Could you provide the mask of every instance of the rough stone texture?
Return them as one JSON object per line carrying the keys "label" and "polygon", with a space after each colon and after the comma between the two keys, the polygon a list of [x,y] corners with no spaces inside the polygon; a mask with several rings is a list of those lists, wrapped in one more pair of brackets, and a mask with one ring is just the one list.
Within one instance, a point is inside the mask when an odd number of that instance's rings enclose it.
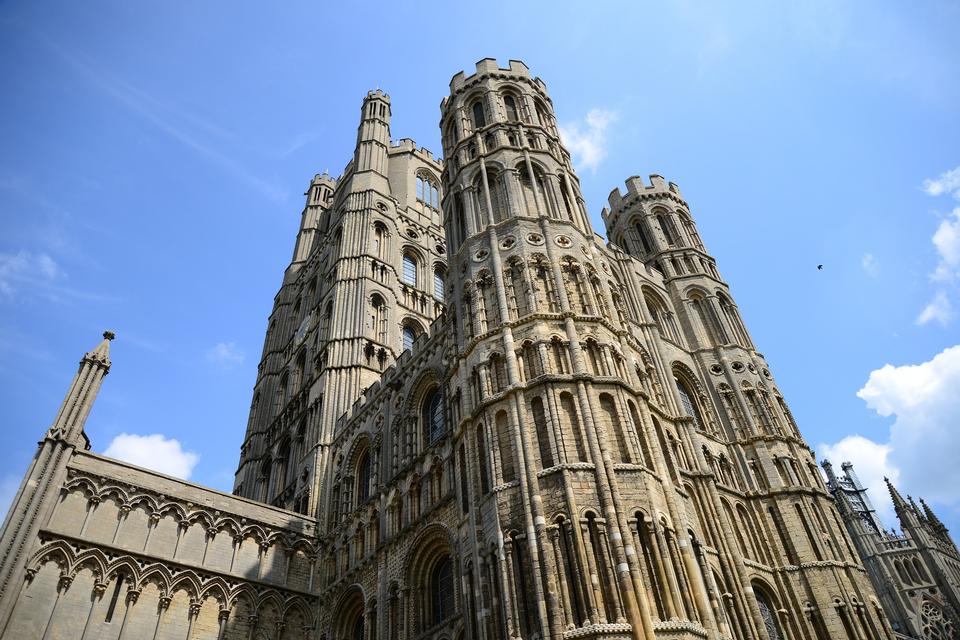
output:
{"label": "rough stone texture", "polygon": [[90,453],[82,425],[109,365],[109,336],[84,359],[59,414],[40,446],[0,538],[0,638],[181,638],[370,640],[543,638],[670,639],[889,638],[892,632],[834,505],[762,355],[757,352],[677,186],[658,176],[628,179],[603,212],[609,245],[594,233],[543,82],[516,60],[505,69],[489,58],[453,78],[440,110],[445,163],[409,140],[390,142],[390,96],[374,90],[362,102],[355,154],[338,178],[316,175],[308,189],[296,246],[271,312],[232,497]]}

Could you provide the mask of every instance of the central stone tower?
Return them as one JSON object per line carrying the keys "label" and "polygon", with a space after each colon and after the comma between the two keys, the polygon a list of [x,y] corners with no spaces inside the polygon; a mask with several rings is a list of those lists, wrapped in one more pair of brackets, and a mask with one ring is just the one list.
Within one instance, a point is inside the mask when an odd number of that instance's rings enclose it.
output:
{"label": "central stone tower", "polygon": [[[570,625],[579,627],[586,621],[622,624],[641,630],[647,618],[634,594],[641,593],[627,558],[636,552],[629,543],[627,510],[611,478],[616,464],[640,462],[642,453],[618,423],[630,410],[616,390],[630,379],[621,352],[626,335],[622,321],[614,325],[611,310],[623,306],[608,280],[610,267],[599,257],[568,152],[561,144],[550,99],[541,80],[532,78],[525,64],[512,60],[508,69],[500,69],[494,60],[483,60],[473,76],[455,75],[442,106],[441,126],[446,164],[444,183],[451,279],[448,302],[455,311],[456,368],[464,394],[464,415],[485,415],[475,435],[478,441],[494,442],[493,499],[481,502],[489,540],[504,534],[504,562],[513,563],[512,576],[529,584],[501,587],[524,597],[505,620],[511,637],[528,637],[543,630],[552,637]],[[590,566],[563,556],[594,551],[605,538],[613,555],[594,561],[610,564],[609,584],[600,583],[595,576],[564,575],[567,568]],[[561,604],[555,577],[582,586]],[[555,416],[564,423],[552,429],[546,416]],[[598,505],[600,509],[583,511],[586,505]]]}

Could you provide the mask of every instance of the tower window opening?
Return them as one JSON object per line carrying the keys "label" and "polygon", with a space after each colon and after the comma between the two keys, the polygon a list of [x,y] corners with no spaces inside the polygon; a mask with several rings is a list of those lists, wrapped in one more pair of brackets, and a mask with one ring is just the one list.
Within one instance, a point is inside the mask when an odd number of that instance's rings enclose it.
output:
{"label": "tower window opening", "polygon": [[504,96],[504,103],[506,111],[507,121],[519,121],[517,105],[514,97],[508,94]]}
{"label": "tower window opening", "polygon": [[417,260],[411,253],[405,253],[403,256],[403,268],[402,275],[404,283],[413,286],[417,286]]}
{"label": "tower window opening", "polygon": [[486,125],[485,113],[482,101],[478,100],[472,104],[472,108],[473,124],[475,129],[480,129]]}

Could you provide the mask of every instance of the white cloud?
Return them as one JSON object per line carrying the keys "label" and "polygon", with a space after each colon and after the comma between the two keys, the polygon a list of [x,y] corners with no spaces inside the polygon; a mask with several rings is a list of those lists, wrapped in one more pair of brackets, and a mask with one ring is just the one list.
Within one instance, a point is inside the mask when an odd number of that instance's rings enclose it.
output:
{"label": "white cloud", "polygon": [[617,114],[612,111],[594,108],[588,112],[583,122],[571,123],[559,127],[561,137],[565,145],[572,154],[577,165],[595,171],[599,164],[607,154],[607,134],[609,126],[617,120]]}
{"label": "white cloud", "polygon": [[940,325],[945,326],[951,321],[954,315],[952,304],[944,291],[939,291],[935,295],[933,300],[924,308],[916,319],[916,323],[921,326],[933,321],[937,321]]}
{"label": "white cloud", "polygon": [[235,342],[219,342],[206,352],[206,357],[208,361],[224,369],[230,369],[242,363],[245,358],[245,353],[237,346]]}
{"label": "white cloud", "polygon": [[870,373],[867,384],[856,394],[881,416],[895,416],[895,421],[891,427],[889,443],[891,464],[900,470],[909,483],[908,490],[943,503],[954,505],[960,504],[960,433],[956,427],[960,418],[960,345],[945,349],[930,360],[916,365],[893,366],[889,364]]}
{"label": "white cloud", "polygon": [[955,197],[960,199],[960,166],[945,172],[936,179],[924,179],[922,186],[923,190],[930,196],[939,196],[945,193],[950,193]]}
{"label": "white cloud", "polygon": [[22,285],[28,285],[48,284],[62,275],[62,271],[54,260],[46,253],[35,254],[25,250],[21,250],[16,253],[0,253],[0,296],[13,297]]}
{"label": "white cloud", "polygon": [[877,277],[879,274],[880,265],[876,258],[870,253],[866,253],[861,260],[861,264],[864,271],[869,277]]}
{"label": "white cloud", "polygon": [[841,463],[848,461],[852,463],[856,474],[862,483],[868,490],[868,495],[878,514],[888,527],[897,521],[883,477],[887,477],[896,484],[899,477],[899,470],[892,465],[889,459],[891,451],[890,444],[881,444],[859,435],[850,435],[832,445],[821,444],[816,448],[820,457],[831,461],[838,476],[842,476]]}
{"label": "white cloud", "polygon": [[942,221],[932,237],[932,241],[937,251],[939,258],[938,264],[931,277],[934,281],[945,282],[952,282],[960,278],[960,207],[956,207],[946,219]]}
{"label": "white cloud", "polygon": [[115,437],[105,451],[104,455],[165,474],[188,480],[200,456],[193,451],[184,451],[179,440],[167,438],[161,434],[141,435],[122,433]]}

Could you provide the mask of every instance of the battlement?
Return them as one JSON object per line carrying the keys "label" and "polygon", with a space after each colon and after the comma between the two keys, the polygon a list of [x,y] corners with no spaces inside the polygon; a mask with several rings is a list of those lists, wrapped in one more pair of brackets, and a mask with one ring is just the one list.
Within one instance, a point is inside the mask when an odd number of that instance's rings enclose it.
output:
{"label": "battlement", "polygon": [[390,96],[378,88],[378,89],[368,91],[368,92],[364,100],[365,102],[372,99],[379,99],[385,102],[390,103]]}
{"label": "battlement", "polygon": [[442,164],[442,159],[434,156],[432,152],[424,146],[418,149],[414,140],[409,138],[402,138],[395,141],[391,141],[390,146],[390,153],[415,153],[427,161],[437,165]]}
{"label": "battlement", "polygon": [[631,176],[625,180],[626,194],[622,193],[618,187],[614,188],[608,196],[608,206],[602,210],[601,217],[609,226],[611,218],[615,218],[621,209],[638,197],[664,194],[682,200],[682,196],[679,186],[672,182],[668,182],[662,176],[653,173],[649,177],[650,185],[646,185],[640,176]]}
{"label": "battlement", "polygon": [[311,186],[316,186],[321,184],[325,184],[329,185],[332,189],[336,187],[337,180],[328,174],[326,170],[321,174],[316,174],[311,181]]}
{"label": "battlement", "polygon": [[[500,67],[495,58],[485,58],[475,63],[475,73],[467,76],[464,71],[460,71],[451,78],[450,85],[450,94],[454,95],[466,87],[472,82],[488,75],[498,75],[504,77],[522,78],[531,82],[546,94],[546,84],[538,77],[532,77],[528,66],[520,60],[508,60],[508,67]],[[441,109],[445,107],[448,98],[444,97],[441,103]]]}

